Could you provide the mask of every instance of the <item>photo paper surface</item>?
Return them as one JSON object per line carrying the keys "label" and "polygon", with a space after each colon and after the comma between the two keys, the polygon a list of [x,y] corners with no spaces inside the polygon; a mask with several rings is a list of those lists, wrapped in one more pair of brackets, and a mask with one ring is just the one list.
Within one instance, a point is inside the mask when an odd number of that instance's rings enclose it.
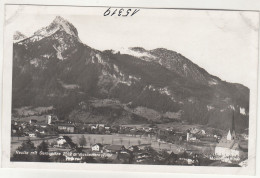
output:
{"label": "photo paper surface", "polygon": [[121,170],[157,171],[174,172],[209,173],[214,172],[232,174],[254,174],[255,165],[256,113],[259,16],[259,12],[238,11],[168,9],[146,8],[83,7],[16,5],[5,5],[5,27],[4,96],[4,123],[3,133],[5,134],[2,164],[7,167],[50,168],[66,168],[77,169],[105,167],[112,170],[119,166]]}

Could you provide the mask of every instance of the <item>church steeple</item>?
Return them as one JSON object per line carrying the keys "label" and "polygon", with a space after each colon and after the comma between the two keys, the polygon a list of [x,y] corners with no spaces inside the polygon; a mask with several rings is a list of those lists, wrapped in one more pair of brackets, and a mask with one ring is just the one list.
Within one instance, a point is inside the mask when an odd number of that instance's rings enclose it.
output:
{"label": "church steeple", "polygon": [[235,132],[235,125],[234,116],[234,112],[233,110],[232,121],[231,132],[233,133],[234,130]]}
{"label": "church steeple", "polygon": [[231,127],[228,132],[227,136],[227,140],[235,140],[236,139],[235,128],[234,111],[232,113],[232,118]]}
{"label": "church steeple", "polygon": [[228,141],[232,140],[232,138],[230,130],[229,129],[227,136],[227,140],[230,140]]}
{"label": "church steeple", "polygon": [[235,128],[235,121],[234,112],[233,110],[232,120],[231,133],[232,139],[233,141],[236,137]]}

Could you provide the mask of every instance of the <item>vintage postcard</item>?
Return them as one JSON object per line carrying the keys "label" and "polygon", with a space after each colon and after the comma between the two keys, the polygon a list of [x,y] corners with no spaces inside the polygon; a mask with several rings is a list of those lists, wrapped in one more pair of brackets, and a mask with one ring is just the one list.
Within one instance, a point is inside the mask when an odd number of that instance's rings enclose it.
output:
{"label": "vintage postcard", "polygon": [[3,82],[2,161],[3,167],[83,169],[127,170],[187,173],[242,174],[253,175],[255,171],[257,80],[259,19],[259,13],[252,11],[236,11],[146,8],[90,7],[18,5],[5,5]]}

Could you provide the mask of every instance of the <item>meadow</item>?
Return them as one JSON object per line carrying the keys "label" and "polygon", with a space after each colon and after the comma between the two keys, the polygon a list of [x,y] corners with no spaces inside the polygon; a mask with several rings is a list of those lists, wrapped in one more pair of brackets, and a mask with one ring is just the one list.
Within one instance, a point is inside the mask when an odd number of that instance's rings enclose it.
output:
{"label": "meadow", "polygon": [[[173,151],[174,153],[178,153],[184,151],[184,150],[181,146],[174,144],[162,142],[158,142],[155,137],[146,137],[138,135],[134,136],[125,134],[114,134],[108,135],[92,134],[60,134],[60,136],[63,135],[69,136],[72,140],[75,143],[79,145],[79,138],[83,135],[84,135],[85,138],[87,143],[84,147],[86,148],[90,148],[93,144],[97,143],[106,144],[123,145],[127,148],[132,145],[147,146],[151,145],[155,150],[159,150],[164,149]],[[11,155],[14,153],[17,148],[21,145],[23,141],[27,140],[30,137],[20,137],[18,140],[18,137],[12,137],[11,144]],[[38,138],[30,138],[36,147],[37,146],[44,140],[49,142],[50,143],[54,141],[55,141],[58,136],[54,137]]]}

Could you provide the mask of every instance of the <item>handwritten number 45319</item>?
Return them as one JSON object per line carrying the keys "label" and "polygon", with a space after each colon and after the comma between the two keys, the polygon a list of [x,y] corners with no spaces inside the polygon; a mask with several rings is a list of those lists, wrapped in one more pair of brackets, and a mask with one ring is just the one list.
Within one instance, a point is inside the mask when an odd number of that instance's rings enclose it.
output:
{"label": "handwritten number 45319", "polygon": [[127,15],[131,16],[135,15],[139,10],[140,12],[140,9],[133,9],[135,10],[131,9],[128,9],[126,10],[122,8],[118,10],[119,9],[112,10],[111,7],[109,8],[104,12],[104,16],[112,16],[116,15],[125,17],[129,16]]}

